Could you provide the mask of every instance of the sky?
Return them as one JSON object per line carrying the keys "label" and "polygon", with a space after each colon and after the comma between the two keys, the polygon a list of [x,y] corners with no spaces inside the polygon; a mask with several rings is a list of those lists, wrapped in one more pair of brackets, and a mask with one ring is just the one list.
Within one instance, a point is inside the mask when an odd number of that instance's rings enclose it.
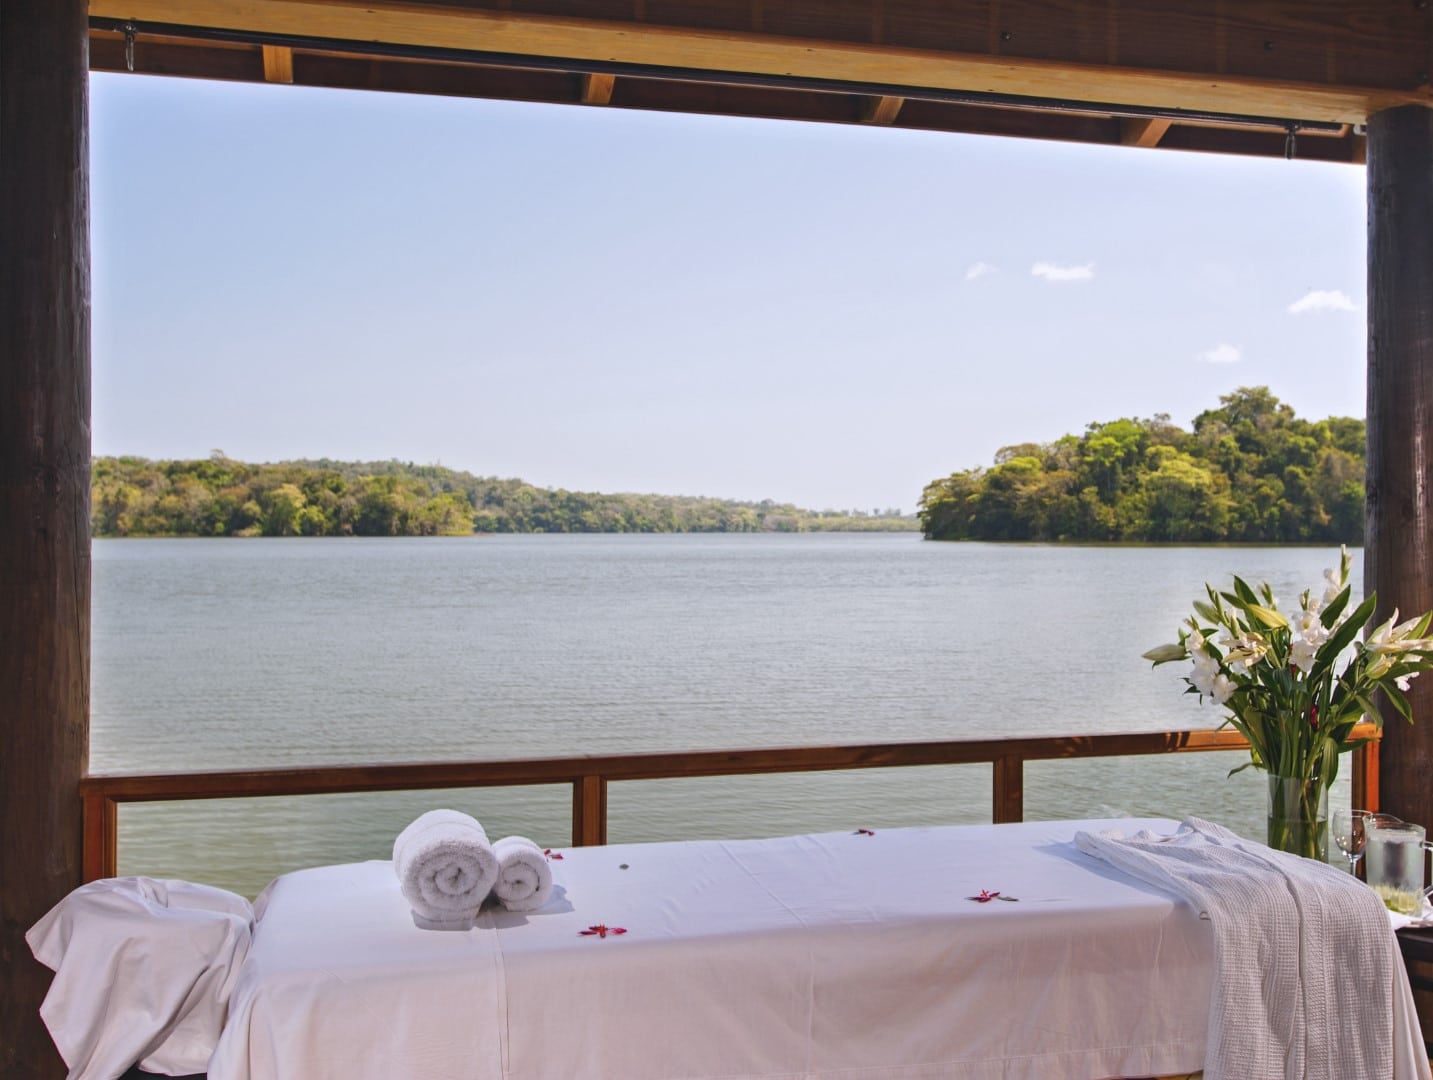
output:
{"label": "sky", "polygon": [[1305,418],[1365,415],[1365,172],[1359,167],[860,127],[94,74],[91,89],[95,453],[272,461],[309,457],[430,463],[571,490],[656,492],[912,513],[930,480],[990,462],[1000,446],[1053,440],[1095,421],[1166,413],[1183,426],[1238,386],[1266,385]]}

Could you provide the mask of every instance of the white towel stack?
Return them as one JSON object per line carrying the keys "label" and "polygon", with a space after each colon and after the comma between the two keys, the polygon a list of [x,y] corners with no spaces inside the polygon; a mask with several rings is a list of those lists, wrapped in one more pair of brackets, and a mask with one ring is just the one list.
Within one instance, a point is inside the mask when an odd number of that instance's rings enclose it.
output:
{"label": "white towel stack", "polygon": [[501,867],[492,894],[508,911],[521,912],[536,911],[546,904],[553,891],[553,880],[550,866],[543,850],[533,841],[523,836],[510,836],[498,840],[492,845]]}
{"label": "white towel stack", "polygon": [[472,817],[458,811],[443,809],[426,812],[401,832],[394,842],[393,863],[404,896],[412,907],[414,924],[425,930],[466,930],[472,928],[475,916],[497,880],[500,862],[481,825]]}

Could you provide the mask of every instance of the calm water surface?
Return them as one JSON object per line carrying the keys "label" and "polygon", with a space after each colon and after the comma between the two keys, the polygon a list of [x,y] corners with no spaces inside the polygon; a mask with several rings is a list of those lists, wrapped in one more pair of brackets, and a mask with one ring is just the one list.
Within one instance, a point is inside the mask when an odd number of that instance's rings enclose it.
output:
{"label": "calm water surface", "polygon": [[[1215,727],[1220,713],[1185,696],[1174,666],[1152,671],[1139,653],[1173,637],[1205,580],[1227,584],[1230,573],[1270,581],[1286,609],[1338,559],[1329,549],[1073,547],[927,543],[912,534],[801,534],[797,535],[516,536],[439,539],[133,540],[95,542],[92,769],[97,772],[456,759]],[[494,836],[520,831],[550,846],[569,842],[570,790],[564,786],[136,806],[121,810],[121,872],[190,877],[252,894],[277,872],[317,863],[387,857],[395,833],[422,809],[448,804],[475,814]],[[817,830],[990,820],[990,768],[975,766],[613,784],[608,797],[612,841],[774,835]],[[1225,780],[1238,754],[1027,764],[1026,818],[1200,813],[1257,837],[1263,829],[1263,780],[1250,772]]]}

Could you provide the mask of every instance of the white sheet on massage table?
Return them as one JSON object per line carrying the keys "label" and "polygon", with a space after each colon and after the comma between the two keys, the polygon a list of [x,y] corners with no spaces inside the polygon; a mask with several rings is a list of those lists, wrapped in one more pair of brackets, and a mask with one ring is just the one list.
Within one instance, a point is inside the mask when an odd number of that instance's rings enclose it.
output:
{"label": "white sheet on massage table", "polygon": [[[570,849],[553,865],[560,892],[539,914],[485,912],[472,932],[424,932],[415,928],[387,861],[337,866],[285,874],[262,897],[254,945],[231,1002],[230,1019],[209,1067],[211,1080],[385,1080],[397,1077],[539,1080],[683,1078],[1072,1078],[1161,1074],[1197,1069],[1203,1057],[1211,975],[1212,934],[1194,910],[1080,854],[1069,841],[1079,828],[1174,828],[1168,821],[1128,820],[883,830],[874,835],[828,834],[759,841],[674,843]],[[1017,896],[1019,903],[972,903],[964,898],[985,888]],[[626,927],[624,937],[580,937],[578,931],[594,923]]]}

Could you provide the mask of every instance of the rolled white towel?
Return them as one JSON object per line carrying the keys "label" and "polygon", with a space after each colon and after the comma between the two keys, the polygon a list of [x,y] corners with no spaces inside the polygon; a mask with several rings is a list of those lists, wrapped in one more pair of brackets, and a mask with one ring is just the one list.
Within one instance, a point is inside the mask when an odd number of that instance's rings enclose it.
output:
{"label": "rolled white towel", "polygon": [[499,867],[497,857],[481,825],[472,817],[458,811],[444,809],[425,812],[402,831],[394,842],[393,863],[403,894],[412,907],[414,923],[422,929],[465,930],[472,927],[474,918],[496,880]]}
{"label": "rolled white towel", "polygon": [[492,894],[509,911],[528,912],[537,910],[544,906],[553,892],[553,882],[551,868],[543,851],[536,843],[526,837],[512,836],[500,839],[492,845],[501,867]]}

